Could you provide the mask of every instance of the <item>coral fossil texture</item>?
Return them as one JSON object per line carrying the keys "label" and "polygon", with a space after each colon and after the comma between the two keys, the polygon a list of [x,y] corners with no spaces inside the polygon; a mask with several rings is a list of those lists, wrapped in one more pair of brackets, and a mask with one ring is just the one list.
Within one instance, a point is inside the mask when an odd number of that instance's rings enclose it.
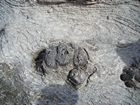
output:
{"label": "coral fossil texture", "polygon": [[[127,75],[126,71],[122,71],[125,66],[130,67],[135,61],[139,61],[140,57],[140,17],[140,4],[138,0],[97,0],[98,2],[91,5],[86,5],[86,3],[77,3],[73,2],[59,3],[53,3],[48,5],[48,3],[40,3],[35,0],[0,0],[0,72],[0,103],[3,105],[13,105],[15,104],[20,105],[24,104],[29,105],[91,105],[117,105],[121,104],[126,105],[130,104],[133,105],[139,105],[140,101],[139,76],[135,74],[132,78],[123,78],[124,82],[120,78],[120,74]],[[44,56],[47,58],[51,58],[55,57],[56,52],[50,53],[49,52],[56,50],[52,47],[59,43],[72,43],[86,49],[87,53],[85,50],[81,50],[77,56],[79,58],[88,59],[88,62],[72,62],[76,65],[86,64],[86,63],[90,64],[85,71],[89,77],[87,78],[87,84],[83,87],[77,90],[67,82],[68,77],[73,84],[81,84],[85,75],[80,76],[79,73],[83,73],[83,71],[78,71],[81,67],[74,68],[71,64],[65,65],[70,60],[61,63],[61,53],[57,59],[59,66],[53,60],[44,62],[42,59],[37,62],[35,60],[42,49],[51,48],[53,49],[48,49],[48,54]],[[40,63],[51,66],[43,71],[45,75],[37,71],[35,67],[38,63],[38,68],[43,66]],[[92,75],[93,66],[97,68],[97,72]],[[137,86],[133,88],[134,85],[129,84],[132,79]],[[80,57],[80,53],[85,54],[84,58]],[[64,46],[59,46],[61,51]],[[40,58],[44,57],[43,53]],[[127,84],[123,84],[126,82],[127,80]],[[57,69],[51,68],[56,67]]]}

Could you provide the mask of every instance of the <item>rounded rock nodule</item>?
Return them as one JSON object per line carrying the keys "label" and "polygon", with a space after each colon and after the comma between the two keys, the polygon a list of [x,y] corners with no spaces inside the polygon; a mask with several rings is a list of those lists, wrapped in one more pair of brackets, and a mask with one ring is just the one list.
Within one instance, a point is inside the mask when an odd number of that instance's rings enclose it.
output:
{"label": "rounded rock nodule", "polygon": [[56,47],[52,47],[48,49],[46,49],[45,56],[44,60],[47,66],[53,68],[57,68],[57,64],[55,59],[57,54]]}
{"label": "rounded rock nodule", "polygon": [[73,60],[74,66],[78,67],[79,66],[85,66],[88,62],[89,57],[87,52],[84,48],[80,48],[76,50],[74,57],[74,62]]}
{"label": "rounded rock nodule", "polygon": [[69,81],[75,86],[81,85],[83,82],[84,84],[84,82],[86,79],[86,74],[84,73],[85,72],[77,69],[73,69],[71,70],[70,71],[67,78],[68,78]]}
{"label": "rounded rock nodule", "polygon": [[132,77],[130,75],[126,74],[122,74],[121,73],[120,78],[122,81],[127,81],[132,79]]}
{"label": "rounded rock nodule", "polygon": [[132,64],[132,65],[128,67],[124,67],[123,69],[123,73],[120,75],[120,79],[123,81],[124,81],[125,86],[130,88],[134,87],[135,88],[139,85],[136,85],[140,83],[140,69],[134,64]]}
{"label": "rounded rock nodule", "polygon": [[72,47],[67,44],[62,43],[58,45],[57,49],[57,53],[56,60],[59,64],[59,65],[64,66],[68,64],[73,58],[73,51]]}

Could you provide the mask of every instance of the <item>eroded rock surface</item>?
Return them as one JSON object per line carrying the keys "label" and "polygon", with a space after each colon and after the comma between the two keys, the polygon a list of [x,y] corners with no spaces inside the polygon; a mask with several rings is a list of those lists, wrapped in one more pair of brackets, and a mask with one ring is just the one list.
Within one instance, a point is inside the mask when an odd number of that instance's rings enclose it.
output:
{"label": "eroded rock surface", "polygon": [[[48,3],[44,3],[42,4],[35,1],[37,0],[0,0],[0,59],[0,63],[5,63],[10,66],[10,70],[8,72],[5,70],[1,70],[0,77],[1,84],[3,85],[0,91],[3,94],[0,96],[0,100],[3,105],[14,105],[14,103],[20,105],[24,104],[29,105],[37,105],[38,102],[40,105],[47,104],[57,104],[57,102],[61,105],[133,105],[139,105],[140,101],[140,92],[138,88],[127,88],[124,83],[119,77],[121,75],[123,66],[127,66],[130,67],[134,60],[133,58],[139,59],[140,55],[139,45],[140,41],[139,39],[140,37],[140,9],[140,5],[139,0],[99,0],[99,3],[95,3],[94,5],[82,5],[79,3],[64,3],[60,4],[54,3],[48,5]],[[48,48],[49,44],[53,42],[60,41],[61,43],[62,39],[65,42],[73,42],[77,45],[87,50],[90,57],[91,62],[90,63],[94,64],[97,69],[97,73],[91,76],[90,76],[88,85],[76,91],[71,92],[73,88],[71,85],[65,86],[65,81],[70,69],[71,70],[74,69],[71,63],[65,66],[58,66],[58,69],[53,69],[48,66],[46,70],[46,65],[43,61],[41,66],[39,62],[39,66],[45,68],[44,70],[40,69],[41,73],[36,71],[34,67],[35,65],[34,59],[35,59],[37,55],[36,52]],[[14,94],[9,98],[5,99],[7,93]],[[90,69],[82,69],[86,72]],[[138,83],[133,76],[133,80]],[[46,76],[42,75],[42,71]],[[48,70],[48,73],[43,72]],[[16,101],[13,101],[15,96]],[[5,88],[6,86],[11,88]],[[18,92],[19,94],[15,93]]]}
{"label": "eroded rock surface", "polygon": [[78,67],[79,66],[84,66],[88,63],[88,59],[89,59],[87,51],[83,48],[80,48],[76,50],[74,57],[74,65]]}
{"label": "eroded rock surface", "polygon": [[54,46],[41,51],[36,59],[36,65],[37,69],[40,69],[43,74],[46,73],[47,73],[47,68],[45,67],[43,62],[45,62],[48,67],[50,68],[57,69],[57,61],[60,67],[61,65],[62,67],[62,72],[66,72],[63,70],[63,66],[65,66],[66,67],[70,62],[74,69],[70,70],[67,67],[67,71],[69,71],[70,72],[66,74],[68,80],[74,87],[78,89],[78,88],[82,87],[82,83],[84,85],[83,83],[88,81],[89,76],[93,75],[96,71],[92,70],[91,68],[87,68],[88,61],[89,57],[88,53],[85,48],[78,47],[78,49],[74,49],[71,44],[63,43],[59,43],[59,45],[58,46]]}
{"label": "eroded rock surface", "polygon": [[47,66],[53,68],[57,68],[57,64],[56,60],[55,60],[57,55],[57,51],[56,47],[50,47],[52,48],[47,48],[45,52],[45,59],[44,60]]}
{"label": "eroded rock surface", "polygon": [[133,63],[132,66],[128,67],[124,67],[123,70],[123,72],[120,76],[120,80],[121,78],[122,82],[123,80],[126,87],[135,88],[140,88],[139,86],[140,82],[140,70],[136,65],[135,67]]}
{"label": "eroded rock surface", "polygon": [[70,62],[73,58],[73,51],[74,51],[71,46],[70,46],[67,44],[62,43],[58,45],[57,50],[57,55],[56,59],[59,64],[60,65],[64,66],[68,64],[69,62],[70,64]]}

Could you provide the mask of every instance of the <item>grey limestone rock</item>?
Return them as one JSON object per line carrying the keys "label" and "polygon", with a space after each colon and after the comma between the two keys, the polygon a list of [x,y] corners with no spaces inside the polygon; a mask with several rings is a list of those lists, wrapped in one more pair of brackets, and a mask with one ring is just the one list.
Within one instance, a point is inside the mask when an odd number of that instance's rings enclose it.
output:
{"label": "grey limestone rock", "polygon": [[78,51],[75,52],[74,59],[74,66],[78,67],[79,66],[85,66],[88,62],[89,57],[87,52],[84,48],[80,48],[76,50]]}
{"label": "grey limestone rock", "polygon": [[136,81],[140,83],[140,70],[138,71],[137,72],[134,78],[135,78]]}
{"label": "grey limestone rock", "polygon": [[67,44],[62,43],[58,45],[57,50],[57,54],[56,61],[58,61],[59,65],[64,66],[68,64],[73,58],[73,51],[72,47]]}
{"label": "grey limestone rock", "polygon": [[68,80],[75,86],[81,85],[83,82],[84,84],[84,82],[86,79],[86,73],[85,75],[84,71],[76,69],[72,69],[72,71],[71,69],[68,75]]}
{"label": "grey limestone rock", "polygon": [[[51,3],[47,5],[49,3],[40,4],[36,2],[33,2],[37,0],[0,0],[0,26],[1,34],[0,41],[1,39],[0,45],[2,45],[1,49],[0,54],[1,63],[5,63],[4,62],[10,66],[10,70],[0,69],[0,77],[1,85],[0,83],[1,91],[0,104],[3,105],[37,105],[38,98],[40,97],[44,103],[39,103],[39,105],[48,105],[46,104],[54,105],[50,99],[54,98],[53,102],[57,102],[57,97],[64,102],[59,103],[55,103],[56,105],[60,104],[67,105],[119,105],[139,105],[140,101],[140,93],[139,89],[134,90],[132,89],[126,89],[120,81],[119,75],[121,74],[120,69],[125,65],[129,66],[133,62],[133,58],[139,59],[140,55],[140,40],[137,44],[137,41],[140,37],[140,5],[139,0],[99,0],[102,1],[98,4],[92,5],[79,5],[78,2],[61,4],[58,5]],[[90,57],[90,60],[88,60],[88,65],[92,59],[93,65],[97,67],[98,72],[89,79],[90,84],[77,92],[71,92],[72,87],[68,88],[64,86],[66,78],[68,74],[69,70],[73,70],[73,64],[69,63],[68,65],[59,67],[55,70],[47,67],[47,71],[52,71],[44,76],[40,76],[34,69],[34,62],[33,60],[36,56],[36,52],[40,49],[48,46],[52,43],[57,44],[55,43],[62,42],[74,42],[77,46],[86,48]],[[50,92],[50,96],[53,93],[57,93],[55,97],[47,97],[46,100],[41,95],[49,96],[47,92]],[[5,33],[3,37],[3,28],[6,24]],[[78,94],[77,98],[73,97],[73,93]],[[90,40],[94,43],[88,43],[84,40]],[[37,60],[41,62],[37,63],[42,67],[39,63],[42,63],[42,60]],[[121,42],[121,47],[116,46]],[[7,97],[9,92],[11,98]],[[45,102],[49,99],[51,103]],[[60,90],[58,89],[58,85],[60,85]],[[29,98],[27,101],[23,98]],[[77,101],[73,103],[73,99]],[[50,87],[51,84],[55,87]],[[41,92],[43,88],[45,91]],[[27,103],[29,99],[29,101],[31,104]],[[132,43],[131,45],[126,43]],[[44,57],[44,54],[40,55]],[[10,94],[14,92],[16,94]],[[53,88],[52,92],[50,90]],[[48,90],[46,93],[46,88]],[[14,100],[18,100],[14,102]]]}
{"label": "grey limestone rock", "polygon": [[132,77],[130,75],[126,74],[121,74],[120,77],[122,81],[127,81],[132,79]]}
{"label": "grey limestone rock", "polygon": [[57,63],[55,59],[57,54],[56,47],[52,47],[47,49],[46,48],[45,57],[45,62],[47,66],[53,68],[57,68]]}

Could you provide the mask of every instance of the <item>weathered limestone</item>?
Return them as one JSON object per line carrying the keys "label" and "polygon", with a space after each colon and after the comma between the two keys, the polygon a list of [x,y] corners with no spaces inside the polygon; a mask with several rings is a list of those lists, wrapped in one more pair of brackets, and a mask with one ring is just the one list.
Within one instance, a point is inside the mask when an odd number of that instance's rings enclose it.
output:
{"label": "weathered limestone", "polygon": [[72,63],[73,67],[73,69],[72,70],[68,70],[67,78],[70,83],[76,88],[79,88],[84,82],[88,81],[88,79],[91,75],[95,73],[95,71],[90,68],[87,68],[87,66],[89,58],[88,51],[87,53],[86,49],[80,47],[76,48],[72,47],[71,44],[61,43],[58,44],[60,45],[44,49],[45,50],[41,51],[36,59],[36,68],[40,70],[41,72],[41,69],[43,74],[47,73],[46,72],[46,70],[45,66],[46,66],[53,69],[57,69],[58,66],[66,66],[70,63]]}

